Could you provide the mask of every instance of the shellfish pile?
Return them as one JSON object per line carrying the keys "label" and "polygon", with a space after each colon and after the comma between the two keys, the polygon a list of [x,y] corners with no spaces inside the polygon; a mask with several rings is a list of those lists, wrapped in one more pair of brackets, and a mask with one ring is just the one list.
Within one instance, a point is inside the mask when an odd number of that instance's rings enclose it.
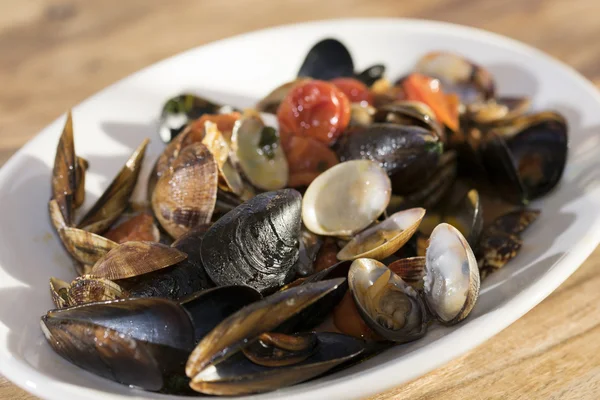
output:
{"label": "shellfish pile", "polygon": [[[541,212],[527,207],[530,201],[550,193],[561,179],[567,156],[567,124],[564,117],[553,111],[529,112],[528,98],[498,96],[492,73],[458,54],[435,52],[423,55],[408,74],[390,82],[381,64],[357,72],[350,51],[336,39],[325,39],[312,46],[294,80],[274,89],[251,109],[240,110],[187,92],[167,101],[160,116],[159,138],[167,144],[152,168],[147,185],[147,203],[132,205],[131,196],[140,175],[148,140],[142,142],[94,205],[84,215],[78,215],[85,198],[85,174],[92,165],[76,154],[71,112],[57,146],[48,214],[60,241],[72,259],[78,277],[69,282],[50,277],[50,292],[55,308],[41,317],[41,329],[54,351],[77,366],[108,379],[147,390],[175,394],[241,395],[275,390],[345,368],[392,346],[423,338],[432,324],[455,325],[467,318],[476,305],[482,280],[517,256],[525,230]],[[268,125],[267,113],[277,117],[277,126]]]}

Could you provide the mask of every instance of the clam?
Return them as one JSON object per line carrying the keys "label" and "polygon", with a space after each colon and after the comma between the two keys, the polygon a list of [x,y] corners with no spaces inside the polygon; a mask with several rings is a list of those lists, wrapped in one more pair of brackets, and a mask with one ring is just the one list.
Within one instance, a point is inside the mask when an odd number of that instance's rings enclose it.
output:
{"label": "clam", "polygon": [[237,122],[234,128],[232,136],[232,149],[236,156],[237,162],[242,171],[251,184],[260,189],[269,191],[280,189],[286,186],[288,178],[288,163],[280,142],[279,135],[275,128],[266,126],[258,115],[248,115]]}
{"label": "clam", "polygon": [[79,223],[77,227],[91,232],[100,234],[106,231],[119,217],[128,206],[130,197],[135,187],[141,168],[145,153],[149,140],[145,139],[142,143],[132,154],[124,166],[105,191]]}
{"label": "clam", "polygon": [[213,102],[192,94],[181,94],[168,100],[163,107],[160,118],[159,129],[159,135],[163,142],[169,143],[184,129],[188,122],[199,118],[205,114],[214,114],[220,111],[224,107]]}
{"label": "clam", "polygon": [[116,226],[112,228],[104,234],[106,238],[118,243],[123,243],[129,241],[151,241],[158,242],[160,239],[160,233],[151,214],[147,213],[142,213],[131,217],[120,223]]}
{"label": "clam", "polygon": [[354,74],[354,64],[351,55],[345,45],[336,39],[328,38],[318,42],[310,49],[299,70],[297,76],[300,77],[307,77],[320,80],[329,80],[340,77],[352,77]]}
{"label": "clam", "polygon": [[424,297],[430,311],[443,324],[453,324],[459,322],[468,316],[476,302],[479,293],[480,283],[479,271],[476,258],[466,239],[457,229],[447,223],[441,223],[433,231],[430,237],[430,242],[426,252],[426,260],[424,282]]}
{"label": "clam", "polygon": [[[191,380],[190,386],[201,393],[227,395],[255,393],[287,386],[315,377],[340,364],[360,354],[364,349],[364,343],[341,334],[317,333],[317,345],[313,353],[307,358],[287,366],[267,367],[253,362],[244,355],[244,351],[255,354],[252,348],[248,349],[248,345],[274,329],[290,318],[336,289],[344,280],[340,278],[301,286],[274,294],[261,301],[249,305],[228,317],[202,339],[191,354],[186,365],[186,374]],[[300,341],[300,346],[307,346],[307,341]]]}
{"label": "clam", "polygon": [[213,155],[202,143],[195,143],[183,149],[169,170],[158,180],[152,198],[152,208],[156,217],[163,228],[174,238],[178,238],[196,225],[209,223],[214,210],[217,192],[218,167]]}
{"label": "clam", "polygon": [[442,152],[443,145],[431,131],[417,126],[406,126],[389,123],[375,123],[366,127],[355,127],[347,131],[340,139],[336,145],[336,152],[341,161],[364,159],[375,161],[386,171],[392,181],[392,188],[395,194],[403,194],[410,193],[430,177],[435,170],[431,166],[436,165]]}
{"label": "clam", "polygon": [[73,258],[77,261],[87,265],[93,265],[110,251],[118,246],[118,244],[108,239],[101,236],[81,229],[69,227],[65,227],[60,231],[60,236],[63,242],[64,246]]}
{"label": "clam", "polygon": [[418,292],[389,270],[384,264],[372,259],[363,258],[353,261],[348,274],[348,282],[359,312],[369,327],[384,338],[396,342],[407,342],[415,340],[424,336],[427,330],[428,317],[426,308]]}
{"label": "clam", "polygon": [[445,92],[455,93],[459,95],[462,103],[467,104],[484,101],[494,97],[495,91],[495,84],[492,75],[484,68],[473,63],[460,55],[446,52],[432,52],[423,56],[418,62],[415,68],[415,72],[430,76],[440,80]]}
{"label": "clam", "polygon": [[91,271],[91,275],[111,280],[125,279],[155,271],[175,264],[187,258],[186,254],[174,248],[159,243],[149,242],[135,242],[131,241],[119,245],[107,253],[97,261]]}
{"label": "clam", "polygon": [[51,277],[49,283],[51,295],[53,302],[58,309],[66,307],[69,305],[68,291],[70,286],[69,283],[54,277]]}
{"label": "clam", "polygon": [[353,260],[359,258],[370,258],[378,260],[382,260],[388,257],[394,253],[404,245],[418,229],[419,225],[425,214],[425,209],[421,208],[414,208],[395,213],[382,222],[371,227],[353,237],[351,241],[337,254],[337,258],[341,260]]}
{"label": "clam", "polygon": [[50,285],[51,295],[54,303],[58,309],[95,302],[109,300],[114,300],[128,297],[128,293],[117,284],[109,280],[102,278],[97,278],[87,275],[77,277],[71,284],[53,277],[50,280]]}
{"label": "clam", "polygon": [[74,206],[78,180],[77,173],[77,160],[74,148],[73,129],[72,116],[69,110],[67,117],[57,148],[52,175],[52,199],[55,200],[62,214],[62,218],[67,226],[71,226],[73,223]]}
{"label": "clam", "polygon": [[426,257],[422,256],[415,256],[417,257],[402,258],[391,263],[388,267],[393,273],[397,275],[405,282],[418,290],[423,290],[423,280],[425,273]]}
{"label": "clam", "polygon": [[263,293],[272,292],[292,279],[295,272],[294,267],[299,255],[298,242],[301,226],[301,195],[293,189],[284,189],[278,191],[262,193],[254,197],[223,216],[206,233],[202,242],[201,257],[209,276],[216,285],[239,284],[246,284]]}
{"label": "clam", "polygon": [[391,190],[391,183],[386,171],[375,162],[368,160],[354,160],[341,163],[329,169],[317,177],[306,190],[302,204],[302,218],[305,226],[312,232],[320,235],[331,236],[351,236],[367,227],[381,215],[387,206],[390,198]]}

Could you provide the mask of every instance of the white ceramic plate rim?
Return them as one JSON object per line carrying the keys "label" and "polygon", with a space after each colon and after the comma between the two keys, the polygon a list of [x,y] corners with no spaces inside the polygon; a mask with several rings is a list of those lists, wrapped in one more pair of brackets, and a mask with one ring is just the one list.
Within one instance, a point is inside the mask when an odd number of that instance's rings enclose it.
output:
{"label": "white ceramic plate rim", "polygon": [[[592,252],[600,241],[600,219],[597,214],[585,237],[555,262],[556,266],[525,290],[508,301],[504,306],[511,309],[511,313],[496,313],[493,321],[483,318],[460,327],[455,331],[421,349],[418,353],[403,356],[403,361],[411,362],[416,356],[420,359],[410,371],[400,378],[394,375],[394,362],[318,385],[307,384],[303,392],[286,393],[287,399],[313,398],[342,399],[363,397],[387,390],[401,383],[418,377],[448,362],[480,344],[511,324],[544,299],[574,272]],[[599,105],[600,95],[594,86],[572,68],[531,47],[499,35],[473,28],[446,23],[422,20],[383,18],[365,18],[361,19],[344,19],[308,22],[294,26],[286,25],[253,32],[214,42],[203,47],[213,47],[230,40],[251,39],[253,35],[267,33],[276,34],[278,30],[294,30],[340,23],[366,24],[370,23],[403,24],[415,31],[431,32],[435,31],[458,36],[476,36],[487,42],[529,53],[545,61],[559,66],[563,73],[586,89]],[[0,357],[0,373],[19,386],[37,396],[54,399],[75,398],[98,399],[106,398],[109,394],[100,391],[58,382],[40,373],[25,362],[15,359],[12,354],[2,353]],[[30,141],[12,157],[0,170],[0,187],[6,184],[19,158],[35,146],[41,134]],[[197,49],[192,49],[152,65],[129,76],[104,89],[88,99],[84,103],[130,78],[158,65]],[[130,399],[137,396],[114,395],[113,398]],[[276,392],[266,396],[270,398],[277,396]]]}

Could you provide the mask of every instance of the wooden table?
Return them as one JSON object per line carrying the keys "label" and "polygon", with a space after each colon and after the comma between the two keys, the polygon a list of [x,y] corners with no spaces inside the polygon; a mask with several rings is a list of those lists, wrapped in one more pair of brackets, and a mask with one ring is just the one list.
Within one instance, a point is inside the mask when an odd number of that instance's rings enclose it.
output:
{"label": "wooden table", "polygon": [[[266,27],[315,19],[377,16],[426,18],[470,25],[506,35],[532,45],[573,66],[591,80],[600,84],[600,26],[598,19],[600,4],[599,0],[476,0],[378,0],[227,0],[105,0],[101,1],[67,0],[0,0],[0,162],[4,162],[22,145],[43,127],[67,109],[111,83],[149,64],[192,47],[244,32]],[[600,399],[600,276],[596,273],[600,260],[598,248],[579,270],[555,292],[525,316],[501,333],[461,358],[419,379],[377,396],[372,399]],[[33,399],[30,395],[0,377],[0,399]]]}

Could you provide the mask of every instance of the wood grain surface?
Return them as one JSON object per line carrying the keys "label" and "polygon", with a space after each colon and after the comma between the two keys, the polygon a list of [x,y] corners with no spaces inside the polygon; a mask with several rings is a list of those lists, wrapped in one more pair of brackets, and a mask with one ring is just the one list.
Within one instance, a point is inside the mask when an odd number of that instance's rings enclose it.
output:
{"label": "wood grain surface", "polygon": [[[147,65],[192,47],[251,30],[283,24],[327,18],[380,16],[424,18],[464,24],[493,31],[530,44],[573,66],[593,82],[600,83],[600,22],[600,0],[414,0],[410,1],[386,0],[106,0],[99,1],[49,0],[0,0],[0,163],[5,162],[14,152],[43,127],[70,107],[108,85]],[[377,400],[394,399],[600,399],[600,277],[598,273],[600,254],[598,248],[579,270],[554,293],[513,325],[463,357],[419,379],[372,398]],[[30,395],[0,377],[0,399],[33,399]]]}

